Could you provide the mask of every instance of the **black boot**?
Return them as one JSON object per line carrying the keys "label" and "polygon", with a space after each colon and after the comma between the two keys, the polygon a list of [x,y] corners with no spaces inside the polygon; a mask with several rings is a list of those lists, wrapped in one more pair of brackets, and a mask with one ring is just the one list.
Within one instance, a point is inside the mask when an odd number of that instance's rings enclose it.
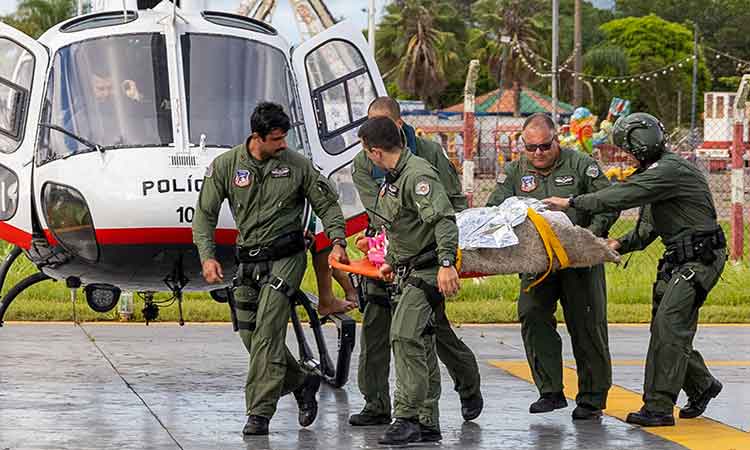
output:
{"label": "black boot", "polygon": [[316,396],[320,386],[321,380],[319,375],[309,374],[305,376],[303,384],[298,388],[292,391],[297,401],[299,409],[298,418],[299,424],[304,427],[308,426],[313,423],[317,415],[318,407]]}
{"label": "black boot", "polygon": [[461,399],[461,412],[463,417],[465,421],[470,421],[476,419],[481,413],[483,409],[483,398],[480,392],[475,396],[464,399]]}
{"label": "black boot", "polygon": [[255,415],[250,415],[243,429],[243,435],[267,435],[269,432],[268,426],[269,424],[269,419],[261,416]]}
{"label": "black boot", "polygon": [[396,418],[394,422],[389,426],[383,435],[378,441],[379,444],[388,445],[400,445],[407,444],[411,442],[417,442],[421,441],[420,425],[417,419],[412,419]]}
{"label": "black boot", "polygon": [[440,428],[427,426],[420,423],[419,425],[421,436],[421,442],[438,442],[442,440],[442,435],[439,429]]}
{"label": "black boot", "polygon": [[358,414],[351,415],[349,419],[349,423],[353,426],[366,426],[383,425],[387,425],[391,423],[391,416],[384,414],[380,415],[371,413],[366,410],[364,410]]}
{"label": "black boot", "polygon": [[639,410],[641,411],[629,413],[626,419],[627,424],[628,423],[639,425],[646,427],[669,426],[675,426],[675,421],[672,414],[661,414],[652,412],[643,407]]}
{"label": "black boot", "polygon": [[580,404],[573,410],[572,415],[573,420],[590,420],[597,419],[601,418],[603,414],[601,409],[585,404]]}
{"label": "black boot", "polygon": [[542,394],[538,400],[530,405],[529,410],[530,413],[544,413],[567,407],[567,402],[562,392],[558,392],[556,393],[548,393]]}
{"label": "black boot", "polygon": [[718,396],[724,386],[717,380],[715,378],[709,388],[697,397],[693,399],[689,398],[686,406],[680,410],[678,417],[688,419],[695,418],[703,414],[710,400]]}

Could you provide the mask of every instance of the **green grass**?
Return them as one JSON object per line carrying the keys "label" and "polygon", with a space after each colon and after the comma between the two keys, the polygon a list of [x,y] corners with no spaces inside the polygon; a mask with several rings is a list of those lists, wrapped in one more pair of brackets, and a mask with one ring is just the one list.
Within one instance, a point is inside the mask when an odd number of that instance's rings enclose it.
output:
{"label": "green grass", "polygon": [[[662,249],[661,244],[657,242],[643,252],[634,253],[627,268],[608,264],[607,269],[608,303],[608,318],[611,323],[625,323],[648,322],[650,318],[651,286],[654,281],[657,261]],[[464,279],[461,291],[457,297],[448,300],[447,306],[451,320],[458,324],[467,323],[505,323],[517,321],[516,302],[519,290],[519,280],[516,275],[487,277],[480,282]],[[713,289],[701,311],[701,321],[707,323],[750,323],[750,290],[746,286],[746,281],[750,279],[750,265],[745,262],[737,265],[728,262],[719,284]],[[25,291],[8,310],[5,320],[72,320],[72,309],[69,290],[60,282],[45,281]],[[188,293],[184,303],[185,320],[193,322],[229,320],[228,305],[214,302],[207,294]],[[89,321],[104,321],[117,320],[117,313],[98,314],[89,309],[82,294],[78,293],[77,312],[79,319]],[[15,263],[7,279],[3,294],[16,282],[37,270],[22,256]],[[303,281],[302,288],[315,293],[316,287],[314,275],[308,263],[308,270]],[[177,307],[161,308],[160,321],[177,321]],[[618,236],[631,225],[633,221],[623,221],[616,225],[613,236]],[[143,320],[140,311],[144,303],[136,297],[135,320]],[[168,299],[168,294],[158,294],[156,299]],[[4,255],[10,248],[6,245],[0,251]],[[558,309],[558,319],[562,320],[562,314]],[[359,321],[359,312],[352,315]],[[336,286],[339,296],[341,291]]]}

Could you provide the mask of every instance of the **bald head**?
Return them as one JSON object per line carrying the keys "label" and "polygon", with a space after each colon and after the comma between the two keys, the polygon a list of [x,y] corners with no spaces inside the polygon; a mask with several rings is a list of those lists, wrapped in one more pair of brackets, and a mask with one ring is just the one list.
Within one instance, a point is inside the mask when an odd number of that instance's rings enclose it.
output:
{"label": "bald head", "polygon": [[390,97],[385,96],[374,99],[368,109],[368,118],[381,117],[387,117],[389,118],[400,126],[401,117],[400,114],[400,107],[397,101]]}

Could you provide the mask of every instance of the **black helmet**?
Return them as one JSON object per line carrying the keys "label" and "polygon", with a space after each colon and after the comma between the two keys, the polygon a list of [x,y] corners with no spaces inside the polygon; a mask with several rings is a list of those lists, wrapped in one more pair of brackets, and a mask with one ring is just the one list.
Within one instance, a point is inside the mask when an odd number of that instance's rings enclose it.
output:
{"label": "black helmet", "polygon": [[655,117],[646,113],[635,113],[619,118],[614,124],[612,132],[612,140],[613,144],[632,154],[639,161],[655,161],[666,150],[666,133],[663,124]]}

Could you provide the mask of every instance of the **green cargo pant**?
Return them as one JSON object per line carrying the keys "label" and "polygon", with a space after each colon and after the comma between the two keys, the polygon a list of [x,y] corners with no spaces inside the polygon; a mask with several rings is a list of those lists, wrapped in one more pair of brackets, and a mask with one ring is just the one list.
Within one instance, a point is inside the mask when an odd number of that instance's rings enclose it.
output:
{"label": "green cargo pant", "polygon": [[572,342],[578,377],[578,393],[575,403],[605,409],[608,391],[611,386],[611,362],[608,344],[607,310],[605,276],[603,264],[589,268],[567,269],[552,273],[544,281],[526,293],[526,288],[535,279],[535,275],[523,274],[518,305],[519,320],[522,326],[522,336],[527,358],[535,384],[541,394],[563,392],[562,357],[562,342],[557,330],[555,314],[558,298],[563,309],[566,326]]}
{"label": "green cargo pant", "polygon": [[[423,425],[439,428],[439,411],[438,404],[441,392],[440,371],[437,362],[434,328],[436,313],[430,305],[424,291],[412,285],[401,283],[402,292],[396,300],[391,327],[390,339],[394,357],[396,374],[396,385],[394,395],[394,414],[395,418],[418,419]],[[414,272],[410,276],[420,278],[434,287],[437,283],[436,278],[437,268]]]}
{"label": "green cargo pant", "polygon": [[[389,392],[389,378],[391,353],[390,336],[392,308],[369,302],[364,310],[360,342],[358,381],[359,388],[365,399],[364,412],[375,415],[391,415],[391,402]],[[472,351],[454,332],[446,315],[443,303],[441,313],[436,318],[435,331],[437,355],[446,367],[454,383],[454,388],[462,400],[480,395],[480,377],[478,364]],[[367,295],[388,298],[383,283],[368,279],[364,279]],[[423,417],[432,417],[433,413],[425,408]]]}
{"label": "green cargo pant", "polygon": [[[274,415],[279,398],[289,393],[301,385],[305,375],[297,360],[286,346],[285,341],[290,312],[290,300],[285,296],[268,285],[263,285],[259,292],[250,286],[242,285],[235,290],[236,312],[242,341],[249,353],[249,370],[245,386],[246,414],[262,416],[270,419]],[[305,271],[306,261],[306,254],[301,252],[292,256],[275,261],[271,264],[271,273],[285,280],[290,286],[299,287]]]}
{"label": "green cargo pant", "polygon": [[647,410],[662,414],[671,414],[680,390],[683,389],[689,397],[697,397],[709,388],[714,378],[709,371],[699,352],[693,349],[692,343],[697,329],[699,311],[708,293],[718,281],[726,261],[726,253],[723,249],[715,252],[717,259],[708,265],[696,261],[677,267],[664,266],[657,276],[653,291],[653,303],[650,341],[646,360],[643,401]]}

